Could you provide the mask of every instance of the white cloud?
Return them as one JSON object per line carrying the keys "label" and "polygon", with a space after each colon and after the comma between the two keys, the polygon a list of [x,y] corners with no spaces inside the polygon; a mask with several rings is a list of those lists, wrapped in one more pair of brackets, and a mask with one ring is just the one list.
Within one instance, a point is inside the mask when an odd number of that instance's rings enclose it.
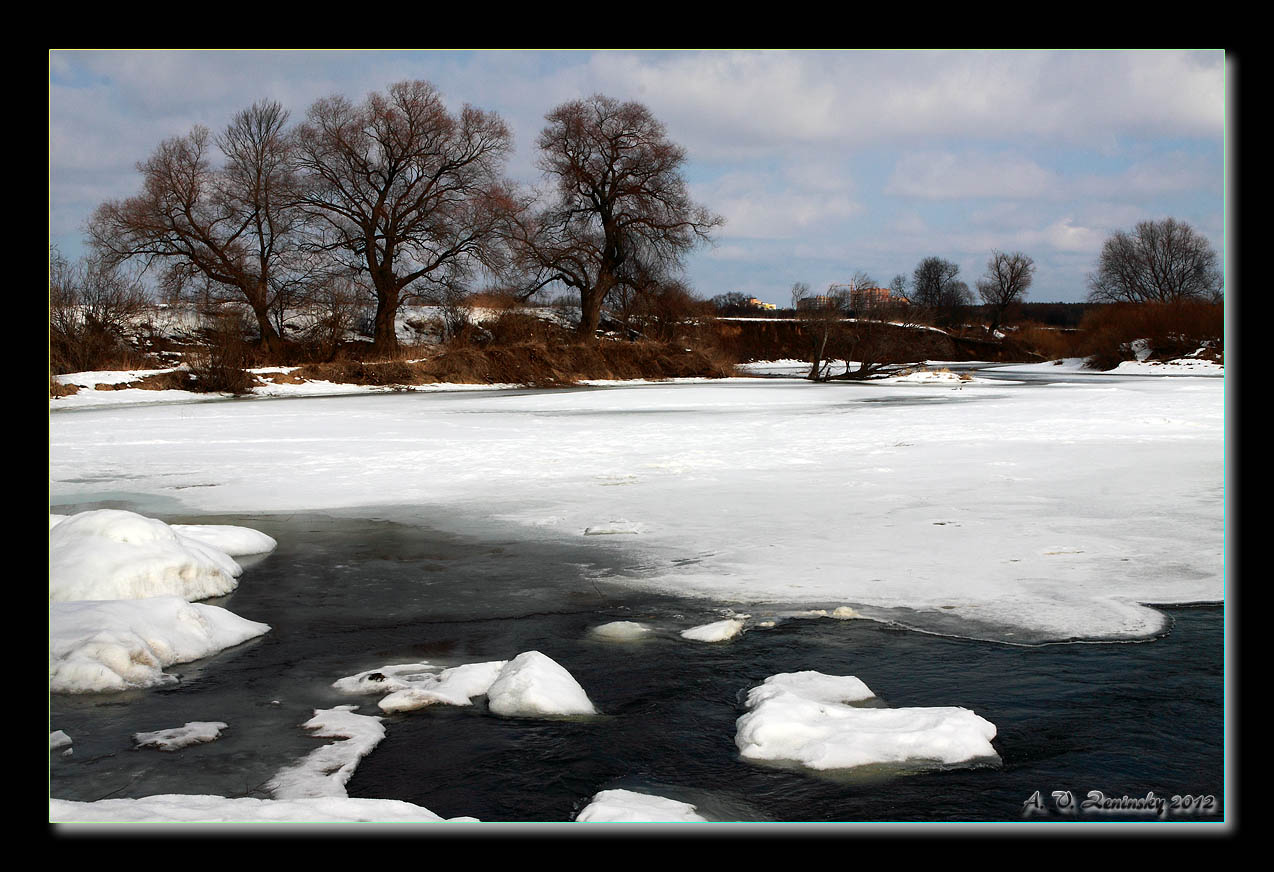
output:
{"label": "white cloud", "polygon": [[1058,176],[1029,159],[1010,154],[983,154],[915,153],[900,158],[885,188],[887,194],[930,199],[946,199],[990,197],[1005,198],[1030,198],[1055,195],[1059,184]]}

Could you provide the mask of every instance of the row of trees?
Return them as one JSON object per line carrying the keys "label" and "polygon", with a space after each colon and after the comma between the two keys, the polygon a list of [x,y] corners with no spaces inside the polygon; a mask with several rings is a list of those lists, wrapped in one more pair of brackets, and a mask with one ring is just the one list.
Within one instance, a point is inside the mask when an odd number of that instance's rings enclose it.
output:
{"label": "row of trees", "polygon": [[158,270],[163,288],[173,294],[198,289],[240,301],[251,310],[264,348],[276,352],[286,344],[281,313],[303,301],[346,301],[361,291],[375,298],[373,349],[384,356],[398,352],[394,320],[404,303],[446,303],[477,289],[479,280],[525,299],[552,283],[578,291],[581,307],[580,334],[593,335],[606,301],[679,294],[674,278],[684,255],[724,221],[690,199],[681,172],[686,156],[644,106],[598,95],[564,104],[550,112],[537,142],[546,189],[523,191],[503,175],[513,138],[497,114],[467,106],[452,114],[432,84],[406,80],[356,104],[339,95],[315,101],[301,124],[289,128],[289,112],[278,102],[262,101],[241,112],[216,137],[203,126],[164,142],[138,168],[143,181],[141,194],[100,205],[88,224],[89,239],[105,266],[133,262]]}
{"label": "row of trees", "polygon": [[[1216,253],[1206,238],[1185,223],[1173,218],[1139,223],[1131,232],[1117,231],[1105,241],[1095,270],[1088,278],[1088,301],[1094,303],[1150,303],[1221,302],[1224,284]],[[896,275],[890,283],[891,296],[907,302],[911,311],[923,313],[938,322],[953,322],[975,302],[968,285],[959,279],[960,265],[935,256],[922,259],[910,276]],[[999,329],[1009,308],[1024,300],[1034,278],[1036,268],[1033,258],[1021,252],[995,251],[987,261],[985,273],[976,283],[976,292],[989,316],[988,331]],[[853,310],[850,293],[829,294],[826,302],[831,309]],[[850,285],[859,288],[876,287],[876,282],[862,271],[854,276]],[[794,290],[793,301],[809,296],[808,287],[799,283]]]}

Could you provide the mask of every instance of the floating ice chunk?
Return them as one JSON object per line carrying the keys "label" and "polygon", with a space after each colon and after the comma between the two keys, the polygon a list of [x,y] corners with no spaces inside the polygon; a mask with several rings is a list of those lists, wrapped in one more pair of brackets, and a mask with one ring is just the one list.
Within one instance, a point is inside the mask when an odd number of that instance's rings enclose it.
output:
{"label": "floating ice chunk", "polygon": [[[49,820],[55,822],[303,822],[326,821],[376,822],[441,822],[445,820],[423,807],[397,800],[326,797],[271,800],[200,795],[178,795],[168,794],[135,799],[113,799],[85,802],[50,799]],[[475,818],[460,817],[445,819],[449,822],[474,822]]]}
{"label": "floating ice chunk", "polygon": [[50,751],[66,748],[65,754],[71,753],[70,748],[72,741],[70,737],[62,730],[57,730],[50,733]]}
{"label": "floating ice chunk", "polygon": [[855,676],[835,676],[813,671],[801,671],[770,676],[760,685],[750,690],[747,699],[748,708],[754,708],[762,702],[783,694],[794,694],[804,698],[820,702],[837,703],[863,702],[876,696],[863,681]]}
{"label": "floating ice chunk", "polygon": [[242,569],[226,552],[184,535],[163,522],[126,511],[107,509],[78,513],[50,527],[50,599],[56,602],[133,599],[160,596],[178,596],[191,602],[228,593],[235,588]]}
{"label": "floating ice chunk", "polygon": [[219,607],[188,602],[177,596],[133,600],[60,602],[51,605],[50,690],[55,693],[98,692],[147,687],[178,680],[162,672],[168,666],[200,659],[268,632],[269,625],[247,620]]}
{"label": "floating ice chunk", "polygon": [[668,798],[621,789],[599,791],[576,817],[576,822],[702,822],[706,819],[697,814],[695,806]]}
{"label": "floating ice chunk", "polygon": [[594,627],[590,632],[594,637],[609,641],[632,641],[646,637],[653,631],[650,627],[642,623],[629,621],[616,621]]}
{"label": "floating ice chunk", "polygon": [[858,618],[861,617],[855,610],[847,606],[840,606],[833,610],[830,615],[833,618],[842,620]]}
{"label": "floating ice chunk", "polygon": [[961,707],[859,708],[845,703],[866,698],[871,692],[853,676],[830,676],[808,672],[776,676],[749,692],[748,706],[751,710],[736,722],[736,744],[745,759],[795,762],[816,770],[843,769],[872,764],[953,765],[999,758],[989,741],[997,734],[993,724]]}
{"label": "floating ice chunk", "polygon": [[514,717],[544,717],[597,714],[595,708],[583,689],[567,670],[539,651],[530,651],[520,654],[504,666],[487,691],[489,709],[496,714]]}
{"label": "floating ice chunk", "polygon": [[687,629],[680,634],[685,639],[694,641],[713,642],[727,641],[741,634],[745,621],[738,619],[726,619],[720,621]]}
{"label": "floating ice chunk", "polygon": [[275,774],[266,785],[276,799],[295,799],[325,797],[347,797],[345,784],[352,776],[359,761],[373,750],[386,735],[380,716],[353,714],[357,706],[346,705],[324,710],[315,710],[313,717],[303,725],[317,736],[344,739],[320,747],[301,760]]}
{"label": "floating ice chunk", "polygon": [[331,686],[346,693],[368,694],[375,693],[387,693],[408,688],[422,681],[435,679],[437,675],[434,667],[427,662],[384,666],[339,679]]}
{"label": "floating ice chunk", "polygon": [[474,697],[485,695],[508,661],[491,661],[482,663],[466,664],[446,669],[436,676],[432,676],[391,693],[379,702],[379,708],[386,712],[398,712],[412,710],[434,704],[442,704],[464,706],[471,705]]}
{"label": "floating ice chunk", "polygon": [[197,541],[217,549],[232,557],[267,553],[277,548],[277,542],[273,537],[251,528],[231,525],[171,525],[172,529],[183,537]]}
{"label": "floating ice chunk", "polygon": [[152,747],[165,751],[173,751],[192,745],[214,741],[219,738],[222,730],[228,728],[225,722],[189,722],[180,727],[150,732],[138,732],[133,735],[134,744],[139,748]]}

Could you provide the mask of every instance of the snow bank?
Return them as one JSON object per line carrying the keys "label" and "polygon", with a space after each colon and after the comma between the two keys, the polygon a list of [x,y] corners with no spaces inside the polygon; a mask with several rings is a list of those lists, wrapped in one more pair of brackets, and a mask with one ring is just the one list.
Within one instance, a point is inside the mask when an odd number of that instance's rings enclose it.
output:
{"label": "snow bank", "polygon": [[306,799],[322,797],[347,797],[345,785],[353,774],[359,761],[373,750],[386,735],[380,717],[354,714],[356,706],[347,705],[325,710],[315,710],[313,717],[303,725],[317,736],[338,738],[343,740],[320,747],[295,764],[278,772],[266,785],[276,799]]}
{"label": "snow bank", "polygon": [[189,722],[180,727],[150,732],[140,732],[133,735],[134,744],[140,748],[152,747],[165,751],[173,751],[193,745],[214,741],[220,737],[221,731],[229,726],[223,722]]}
{"label": "snow bank", "polygon": [[248,538],[241,527],[213,533],[202,531],[191,536],[158,520],[127,511],[104,509],[80,513],[50,524],[50,599],[57,602],[132,599],[161,596],[177,596],[192,601],[222,595],[233,590],[243,569],[224,551],[209,542],[234,540],[236,546]]}
{"label": "snow bank", "polygon": [[[49,820],[54,823],[145,822],[355,822],[439,822],[445,820],[424,807],[397,800],[326,797],[271,800],[200,795],[157,795],[138,799],[110,799],[93,802],[80,802],[51,799],[49,805]],[[451,822],[468,822],[475,818],[447,818]]]}
{"label": "snow bank", "polygon": [[247,527],[228,525],[170,525],[172,530],[181,537],[198,542],[218,550],[232,557],[261,554],[271,552],[277,547],[277,541],[268,535]]}
{"label": "snow bank", "polygon": [[168,596],[134,600],[55,602],[51,607],[50,691],[57,693],[99,692],[148,687],[178,680],[162,671],[166,666],[200,659],[268,632],[268,625],[243,619],[220,607],[187,602],[180,597]]}
{"label": "snow bank", "polygon": [[597,714],[595,708],[583,689],[566,670],[550,658],[536,650],[520,654],[506,664],[488,690],[488,707],[495,714],[512,717],[547,717]]}
{"label": "snow bank", "polygon": [[576,822],[702,822],[707,820],[697,814],[694,805],[658,796],[620,789],[602,791],[593,796],[590,802],[576,817]]}
{"label": "snow bank", "polygon": [[737,619],[727,619],[720,621],[694,627],[684,631],[679,635],[687,640],[707,642],[716,642],[727,641],[736,637],[742,633],[744,621]]}
{"label": "snow bank", "polygon": [[871,698],[872,692],[854,676],[829,676],[814,671],[774,675],[748,693],[747,706],[751,710],[736,721],[736,742],[743,759],[794,762],[815,770],[845,769],[874,764],[933,765],[949,766],[999,758],[989,741],[997,734],[994,725],[964,707],[867,708],[851,705]]}

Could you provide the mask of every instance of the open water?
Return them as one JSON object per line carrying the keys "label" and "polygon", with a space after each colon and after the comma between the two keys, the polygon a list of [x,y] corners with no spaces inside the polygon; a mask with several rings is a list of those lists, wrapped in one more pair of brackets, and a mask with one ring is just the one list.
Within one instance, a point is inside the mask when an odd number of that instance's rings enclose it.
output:
{"label": "open water", "polygon": [[[264,786],[272,775],[325,742],[299,727],[318,709],[354,703],[362,714],[379,714],[374,697],[350,697],[330,687],[337,678],[389,664],[428,661],[441,667],[541,651],[568,669],[603,714],[587,721],[497,718],[479,704],[465,708],[437,706],[384,718],[388,736],[359,766],[348,786],[349,796],[406,800],[439,814],[508,822],[570,821],[597,791],[621,787],[693,802],[703,816],[718,820],[812,822],[1222,821],[1224,814],[1224,613],[1220,605],[1170,608],[1171,628],[1158,639],[1132,643],[1071,643],[1028,647],[929,634],[869,620],[786,619],[723,644],[688,643],[677,632],[722,617],[712,602],[645,595],[613,581],[624,572],[621,553],[524,541],[467,539],[418,524],[317,515],[164,517],[169,522],[240,524],[262,530],[280,541],[277,551],[246,563],[238,590],[211,603],[272,627],[267,635],[202,661],[171,667],[182,679],[174,685],[120,694],[52,696],[49,726],[73,737],[72,755],[50,754],[50,796],[81,801],[175,793],[270,797]],[[733,740],[747,690],[773,674],[802,670],[858,676],[889,706],[964,706],[996,724],[1000,765],[983,768],[831,775],[741,760]],[[229,723],[220,740],[174,752],[134,749],[131,734],[183,725],[191,720]],[[1112,801],[1211,797],[1162,814],[1080,808],[1097,793]],[[640,643],[603,643],[589,637],[590,628],[614,620],[642,621],[661,630]],[[114,502],[55,508],[60,512],[132,505]]]}

